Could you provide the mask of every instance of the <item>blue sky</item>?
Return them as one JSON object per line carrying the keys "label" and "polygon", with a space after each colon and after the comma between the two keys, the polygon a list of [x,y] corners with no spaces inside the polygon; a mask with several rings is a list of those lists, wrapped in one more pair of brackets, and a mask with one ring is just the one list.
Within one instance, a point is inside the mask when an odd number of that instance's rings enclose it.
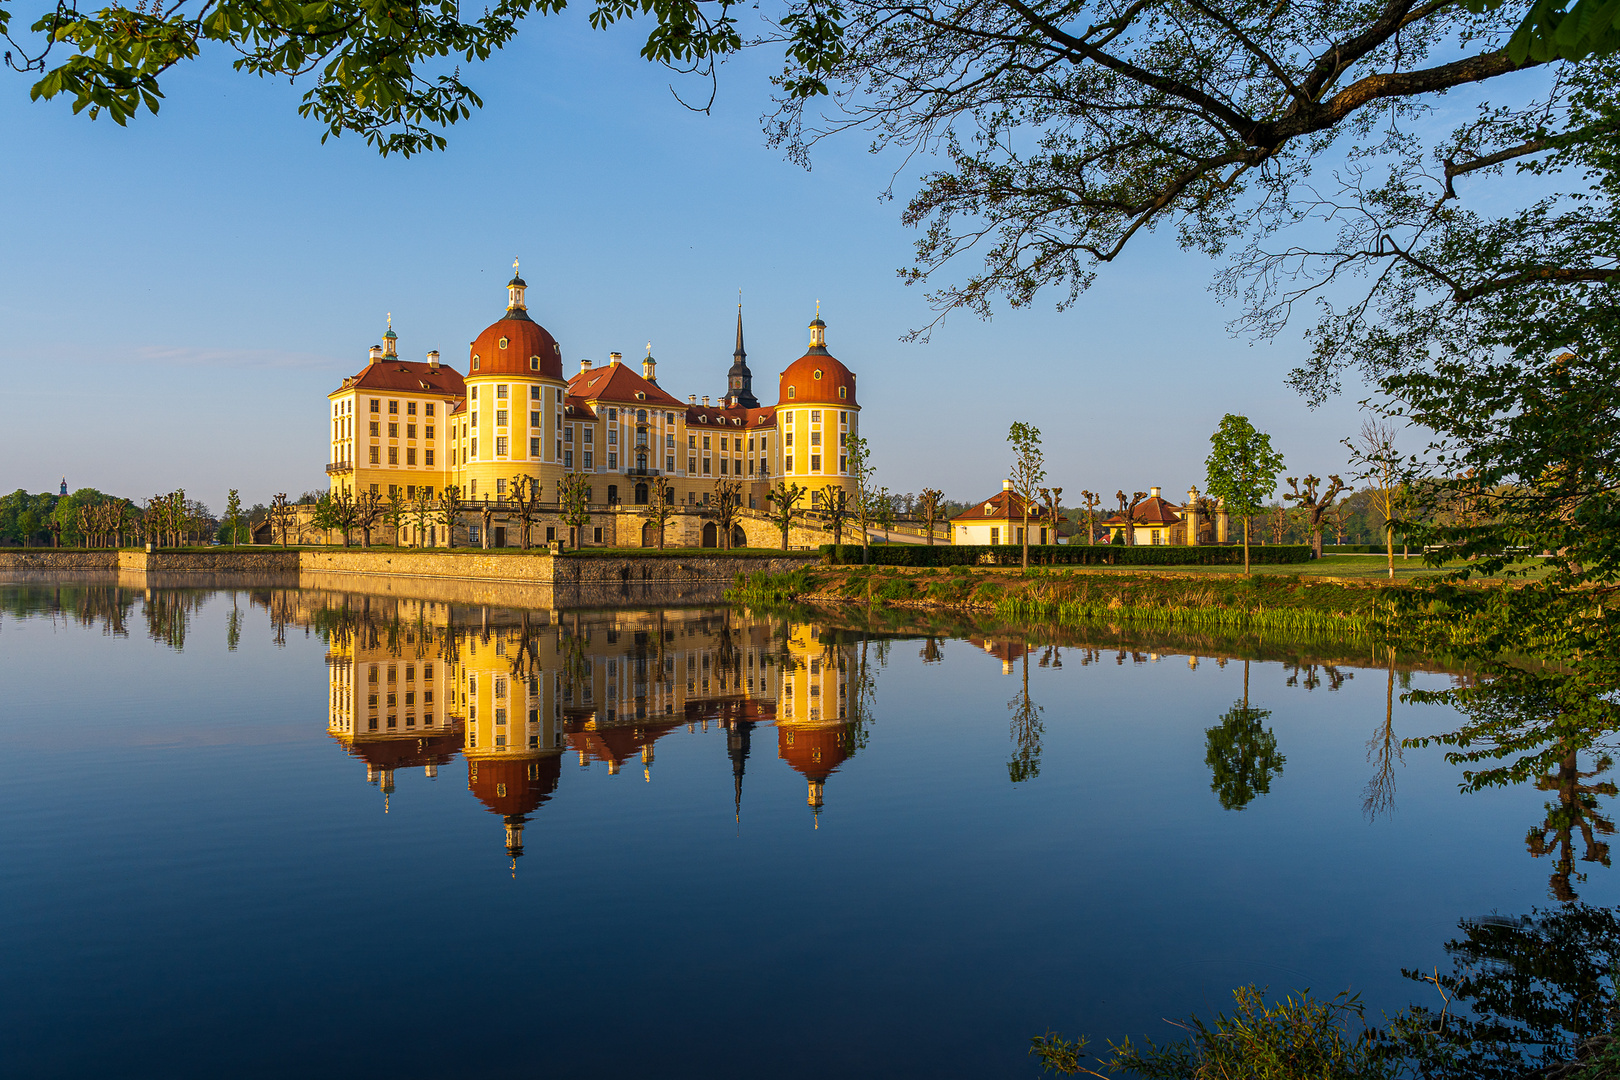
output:
{"label": "blue sky", "polygon": [[464,371],[468,341],[502,312],[512,257],[521,256],[532,314],[560,340],[569,372],[616,349],[635,360],[651,340],[663,385],[678,395],[720,393],[730,356],[737,289],[743,290],[750,361],[761,398],[775,399],[775,376],[804,350],[807,323],[821,300],[831,351],[860,373],[864,431],[874,446],[880,482],[896,492],[939,486],[952,498],[975,499],[997,489],[1010,459],[1005,430],[1016,419],[1042,428],[1052,481],[1068,491],[1202,487],[1208,436],[1226,411],[1246,413],[1286,457],[1290,475],[1344,470],[1342,439],[1359,427],[1358,387],[1313,413],[1281,381],[1304,354],[1296,334],[1255,347],[1224,332],[1231,315],[1206,289],[1215,265],[1156,236],[1111,267],[1073,309],[1055,313],[1056,293],[1026,311],[950,316],[926,345],[898,340],[933,317],[921,289],[899,283],[916,235],[898,220],[911,177],[902,177],[892,203],[879,197],[898,161],[869,154],[859,134],[823,145],[808,173],[766,146],[760,124],[772,62],[763,54],[725,66],[713,115],[693,113],[673,99],[669,72],[640,60],[635,28],[596,33],[573,14],[531,20],[514,48],[468,73],[487,107],[450,131],[447,152],[384,160],[353,136],[320,145],[320,126],[295,115],[299,89],[234,74],[220,55],[168,78],[163,113],[121,127],[72,115],[66,102],[29,103],[23,76],[0,80],[0,189],[10,210],[0,256],[0,346],[6,354],[7,453],[0,462],[0,489],[54,490],[60,478],[137,498],[179,486],[218,509],[233,486],[250,502],[324,486],[326,393],[361,365],[392,311],[402,354],[415,359],[433,347]]}

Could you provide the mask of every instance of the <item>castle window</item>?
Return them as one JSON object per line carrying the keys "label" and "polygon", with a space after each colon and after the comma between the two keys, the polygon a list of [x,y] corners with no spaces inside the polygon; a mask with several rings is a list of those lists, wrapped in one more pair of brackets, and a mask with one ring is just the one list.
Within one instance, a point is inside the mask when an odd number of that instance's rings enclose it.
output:
{"label": "castle window", "polygon": [[501,349],[507,349],[510,340],[507,337],[503,336],[498,340],[498,344]]}
{"label": "castle window", "polygon": [[431,417],[435,415],[435,405],[432,403],[427,403],[424,409],[425,415]]}
{"label": "castle window", "polygon": [[823,376],[823,373],[821,369],[815,369],[813,373],[813,378],[816,380],[821,380]]}
{"label": "castle window", "polygon": [[571,425],[564,428],[564,442],[571,444],[573,442],[574,430]]}
{"label": "castle window", "polygon": [[615,421],[618,419],[618,410],[615,408],[609,408],[608,413],[608,420]]}
{"label": "castle window", "polygon": [[847,399],[847,387],[841,386],[839,388],[838,395],[840,399]]}
{"label": "castle window", "polygon": [[811,456],[811,465],[810,467],[812,472],[821,472],[821,457],[818,453]]}
{"label": "castle window", "polygon": [[414,440],[417,435],[417,425],[413,423],[407,423],[407,438]]}
{"label": "castle window", "polygon": [[388,448],[388,465],[398,465],[398,448],[392,446]]}
{"label": "castle window", "polygon": [[573,468],[573,450],[565,450],[563,454],[563,461],[565,468]]}
{"label": "castle window", "polygon": [[710,436],[706,435],[702,439],[702,448],[708,451],[711,447],[711,443]]}
{"label": "castle window", "polygon": [[415,448],[407,448],[407,465],[415,466],[416,462],[416,452]]}
{"label": "castle window", "polygon": [[388,438],[398,438],[398,422],[390,422],[388,425]]}
{"label": "castle window", "polygon": [[[796,388],[789,385],[787,395],[788,399],[793,400],[796,396]],[[476,362],[474,366],[476,367]]]}
{"label": "castle window", "polygon": [[398,400],[390,400],[388,403],[388,413],[392,415],[397,415],[398,411]]}
{"label": "castle window", "polygon": [[529,426],[533,428],[538,428],[540,425],[540,413],[535,410],[531,410],[530,415]]}
{"label": "castle window", "polygon": [[[497,497],[504,494],[506,490],[506,480],[503,478],[496,480],[496,491]],[[504,693],[502,680],[496,679],[496,693],[499,695]]]}
{"label": "castle window", "polygon": [[375,465],[379,464],[379,447],[373,445],[370,449],[369,461],[371,465]]}
{"label": "castle window", "polygon": [[425,465],[429,467],[434,466],[434,449],[425,449]]}
{"label": "castle window", "polygon": [[369,425],[369,432],[371,437],[375,438],[380,436],[380,421],[371,421]]}
{"label": "castle window", "polygon": [[407,415],[416,415],[417,411],[417,403],[413,401],[407,403],[406,407]]}
{"label": "castle window", "polygon": [[645,409],[637,409],[636,419],[637,423],[643,424],[647,422],[647,413]]}
{"label": "castle window", "polygon": [[471,359],[471,369],[476,372],[480,367],[480,361],[478,356],[474,355]]}
{"label": "castle window", "polygon": [[816,424],[820,424],[822,419],[820,410],[812,410],[810,414],[811,423]]}
{"label": "castle window", "polygon": [[593,454],[589,451],[584,451],[582,457],[582,467],[586,469],[593,469]]}
{"label": "castle window", "polygon": [[794,460],[791,455],[785,458],[785,471],[792,473],[794,467]]}
{"label": "castle window", "polygon": [[532,371],[538,371],[540,362],[538,356],[530,356],[530,367]]}
{"label": "castle window", "polygon": [[697,470],[697,458],[689,458],[687,471],[690,473],[695,474]]}
{"label": "castle window", "polygon": [[370,399],[370,412],[374,414],[380,412],[380,403],[378,399]]}
{"label": "castle window", "polygon": [[433,425],[425,425],[425,438],[432,441],[435,437],[435,429]]}
{"label": "castle window", "polygon": [[496,395],[498,399],[506,399],[508,396],[508,384],[497,384],[496,389]]}
{"label": "castle window", "polygon": [[590,444],[594,442],[594,428],[588,427],[582,428],[583,440],[585,443]]}
{"label": "castle window", "polygon": [[508,426],[508,410],[502,409],[498,409],[496,415],[496,426],[504,428]]}
{"label": "castle window", "polygon": [[812,446],[817,446],[821,445],[821,433],[819,430],[815,430],[810,433],[810,442]]}
{"label": "castle window", "polygon": [[[495,441],[496,443],[496,454],[499,458],[508,455],[508,438],[505,436],[498,436]],[[505,481],[498,481],[498,487]]]}
{"label": "castle window", "polygon": [[471,400],[477,400],[479,395],[478,392],[479,388],[476,385],[471,388]]}
{"label": "castle window", "polygon": [[540,457],[540,440],[537,438],[530,438],[529,456],[536,458]]}

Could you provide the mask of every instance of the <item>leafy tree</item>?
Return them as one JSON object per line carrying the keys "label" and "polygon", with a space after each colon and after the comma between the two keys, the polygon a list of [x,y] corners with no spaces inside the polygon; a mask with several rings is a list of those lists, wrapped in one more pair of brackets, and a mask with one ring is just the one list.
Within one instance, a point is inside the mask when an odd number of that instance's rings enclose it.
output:
{"label": "leafy tree", "polygon": [[865,439],[851,435],[845,435],[845,449],[849,474],[856,484],[856,495],[853,513],[861,529],[862,557],[863,565],[869,564],[869,533],[875,507],[873,487],[875,468],[870,459],[869,447]]}
{"label": "leafy tree", "polygon": [[1093,544],[1095,537],[1095,522],[1094,518],[1095,510],[1100,501],[1100,497],[1095,493],[1088,490],[1082,490],[1081,496],[1086,509],[1086,519],[1087,523],[1086,540],[1087,545]]}
{"label": "leafy tree", "polygon": [[653,495],[643,515],[656,528],[658,536],[658,549],[665,547],[665,536],[668,523],[677,515],[674,500],[675,493],[673,488],[655,484]]}
{"label": "leafy tree", "polygon": [[789,548],[789,535],[792,524],[803,511],[799,506],[806,490],[796,483],[790,484],[780,480],[774,488],[767,493],[767,500],[772,508],[767,516],[781,531],[783,551]]}
{"label": "leafy tree", "polygon": [[522,550],[526,550],[530,547],[532,526],[537,517],[541,486],[535,478],[520,473],[513,476],[509,482],[512,501],[516,503],[520,522]]}
{"label": "leafy tree", "polygon": [[1414,463],[1402,454],[1396,445],[1397,431],[1390,423],[1371,418],[1364,423],[1359,435],[1353,442],[1347,441],[1352,453],[1353,462],[1361,469],[1358,478],[1368,482],[1371,488],[1371,507],[1382,519],[1382,535],[1385,540],[1389,580],[1394,580],[1393,539],[1403,503],[1404,486]]}
{"label": "leafy tree", "polygon": [[1057,531],[1063,520],[1061,510],[1061,499],[1063,488],[1059,487],[1042,487],[1039,492],[1047,517],[1051,524],[1051,541],[1054,545],[1061,541]]}
{"label": "leafy tree", "polygon": [[272,524],[272,531],[280,535],[282,548],[286,549],[288,545],[288,535],[294,523],[296,512],[286,493],[278,493],[271,502],[270,517]]}
{"label": "leafy tree", "polygon": [[1013,488],[1022,506],[1022,566],[1027,571],[1029,563],[1029,532],[1030,512],[1040,491],[1040,485],[1045,481],[1044,456],[1040,443],[1040,430],[1030,425],[1015,421],[1010,427],[1007,439],[1013,446],[1015,455],[1009,473]]}
{"label": "leafy tree", "polygon": [[455,531],[459,524],[462,504],[462,491],[459,485],[451,484],[445,486],[439,494],[437,503],[436,516],[437,523],[445,527],[447,542],[446,547],[454,549]]}
{"label": "leafy tree", "polygon": [[715,481],[712,500],[709,505],[709,513],[714,519],[717,526],[719,547],[726,550],[732,547],[733,535],[742,505],[741,482],[727,478],[720,478]]}
{"label": "leafy tree", "polygon": [[240,544],[242,539],[242,508],[238,489],[229,489],[226,512],[227,542],[234,547]]}
{"label": "leafy tree", "polygon": [[360,533],[363,548],[369,549],[372,541],[372,532],[384,515],[384,506],[378,494],[368,490],[359,493],[355,498],[355,527]]}
{"label": "leafy tree", "polygon": [[1276,736],[1261,723],[1271,712],[1249,706],[1249,663],[1245,660],[1243,698],[1222,716],[1218,725],[1206,730],[1206,762],[1212,773],[1211,790],[1216,793],[1223,808],[1230,810],[1242,810],[1258,795],[1268,794],[1272,777],[1280,774],[1287,758],[1277,752]]}
{"label": "leafy tree", "polygon": [[1272,450],[1269,436],[1257,431],[1245,416],[1227,414],[1211,438],[1212,451],[1206,460],[1206,489],[1210,495],[1221,500],[1229,512],[1243,515],[1244,573],[1250,573],[1250,517],[1262,509],[1263,501],[1276,487],[1277,477],[1283,467],[1283,457]]}
{"label": "leafy tree", "polygon": [[559,490],[559,513],[562,521],[574,531],[577,539],[576,548],[585,547],[585,531],[590,524],[589,491],[584,474],[574,473],[565,476]]}
{"label": "leafy tree", "polygon": [[943,497],[943,492],[936,489],[926,488],[918,495],[917,512],[922,524],[929,546],[935,543],[935,524],[940,515],[940,501]]}

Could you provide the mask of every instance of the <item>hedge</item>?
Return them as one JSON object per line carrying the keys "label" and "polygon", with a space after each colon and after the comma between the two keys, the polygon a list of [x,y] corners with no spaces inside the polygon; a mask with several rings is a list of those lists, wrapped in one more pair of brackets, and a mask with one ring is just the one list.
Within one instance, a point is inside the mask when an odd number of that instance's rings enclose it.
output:
{"label": "hedge", "polygon": [[[1030,545],[1030,565],[1105,565],[1124,566],[1243,565],[1243,549],[1239,546]],[[988,564],[1002,566],[1022,566],[1022,545],[886,544],[869,547],[871,565],[927,567]],[[1251,563],[1259,564],[1304,563],[1313,556],[1310,545],[1250,546]],[[862,560],[860,545],[821,545],[822,556],[830,563],[859,564]]]}
{"label": "hedge", "polygon": [[1367,544],[1355,544],[1337,545],[1325,544],[1323,548],[1324,554],[1384,554],[1386,550],[1383,545]]}

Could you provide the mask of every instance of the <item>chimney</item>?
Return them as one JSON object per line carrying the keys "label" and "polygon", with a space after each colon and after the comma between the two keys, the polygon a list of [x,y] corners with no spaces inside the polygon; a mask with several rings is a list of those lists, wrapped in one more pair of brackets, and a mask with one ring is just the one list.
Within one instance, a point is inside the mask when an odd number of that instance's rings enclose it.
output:
{"label": "chimney", "polygon": [[427,360],[430,371],[437,371],[440,366],[440,353],[436,350],[427,352]]}
{"label": "chimney", "polygon": [[703,404],[706,408],[710,406],[710,396],[704,395],[702,399]]}
{"label": "chimney", "polygon": [[696,394],[689,394],[689,404],[695,406],[697,402],[696,401]]}
{"label": "chimney", "polygon": [[592,370],[593,364],[590,359],[586,358],[581,360],[580,373],[582,374],[591,370]]}
{"label": "chimney", "polygon": [[1003,492],[1010,492],[1013,488],[1013,482],[1009,479],[1003,481]]}
{"label": "chimney", "polygon": [[620,363],[622,359],[622,354],[618,352],[610,352],[609,357],[609,361],[610,365]]}
{"label": "chimney", "polygon": [[1161,487],[1150,487],[1150,498],[1160,498]]}
{"label": "chimney", "polygon": [[381,345],[373,345],[370,349],[368,363],[374,363],[382,359],[383,355],[383,350]]}

